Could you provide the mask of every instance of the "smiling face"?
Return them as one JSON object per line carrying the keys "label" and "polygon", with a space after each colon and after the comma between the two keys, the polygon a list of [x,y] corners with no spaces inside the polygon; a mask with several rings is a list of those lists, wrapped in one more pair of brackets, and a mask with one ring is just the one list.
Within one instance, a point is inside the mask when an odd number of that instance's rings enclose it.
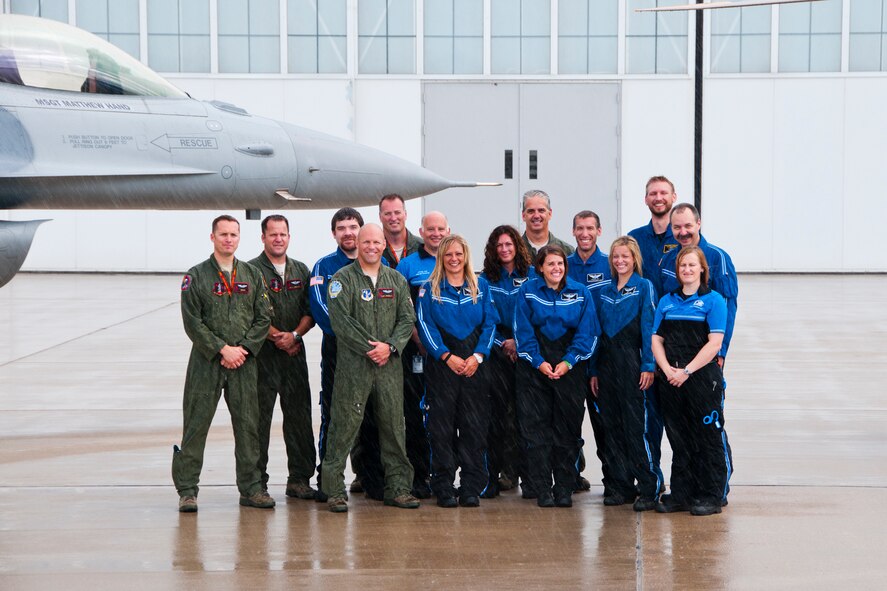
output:
{"label": "smiling face", "polygon": [[232,221],[224,220],[220,220],[211,234],[211,240],[214,246],[214,251],[216,255],[226,258],[234,254],[239,244],[240,236],[240,230],[239,223]]}
{"label": "smiling face", "polygon": [[678,278],[683,286],[697,287],[700,285],[703,272],[703,267],[699,256],[697,252],[689,252],[680,257],[677,263],[677,270]]}
{"label": "smiling face", "polygon": [[594,217],[587,217],[583,218],[577,218],[572,232],[577,244],[577,249],[584,260],[595,251],[597,239],[601,236],[602,231]]}
{"label": "smiling face", "polygon": [[503,234],[498,237],[496,247],[496,251],[499,262],[502,266],[511,264],[514,260],[516,253],[516,247],[511,237],[507,234]]}
{"label": "smiling face", "polygon": [[696,220],[693,212],[687,209],[683,209],[672,213],[671,218],[671,224],[673,235],[682,247],[698,245],[701,228],[701,220]]}
{"label": "smiling face", "polygon": [[270,259],[275,260],[284,256],[287,252],[290,236],[286,222],[281,221],[269,220],[267,224],[266,229],[261,236],[261,240],[266,254]]}
{"label": "smiling face", "polygon": [[670,183],[663,181],[653,181],[648,184],[645,197],[645,203],[654,217],[662,217],[668,214],[677,199],[676,193]]}
{"label": "smiling face", "polygon": [[552,211],[548,206],[544,198],[536,196],[527,198],[523,209],[522,216],[528,230],[534,233],[539,232],[548,231],[549,222],[552,216]]}
{"label": "smiling face", "polygon": [[543,261],[541,271],[547,286],[553,289],[557,289],[564,278],[566,270],[565,260],[559,254],[553,253],[547,255]]}
{"label": "smiling face", "polygon": [[610,257],[610,262],[619,278],[628,277],[636,271],[636,264],[634,256],[628,246],[618,245],[613,248]]}
{"label": "smiling face", "polygon": [[400,199],[392,198],[381,202],[379,208],[379,216],[385,232],[389,235],[400,235],[404,230],[407,216],[404,204]]}
{"label": "smiling face", "polygon": [[420,234],[425,244],[426,250],[431,253],[436,253],[441,241],[445,237],[450,233],[445,216],[438,212],[429,212],[423,219],[423,223],[420,229]]}
{"label": "smiling face", "polygon": [[462,245],[458,242],[451,242],[442,256],[447,277],[452,276],[463,275],[465,267],[465,254]]}
{"label": "smiling face", "polygon": [[379,263],[385,247],[385,241],[383,232],[381,228],[374,224],[368,224],[359,230],[357,240],[358,258],[361,263],[368,266],[373,266]]}

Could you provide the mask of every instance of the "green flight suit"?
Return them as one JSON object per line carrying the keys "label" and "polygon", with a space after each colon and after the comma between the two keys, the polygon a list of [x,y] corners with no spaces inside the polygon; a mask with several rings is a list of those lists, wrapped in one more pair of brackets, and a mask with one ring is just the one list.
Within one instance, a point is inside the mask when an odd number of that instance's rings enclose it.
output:
{"label": "green flight suit", "polygon": [[[257,394],[257,359],[270,325],[269,303],[260,272],[247,263],[235,259],[231,278],[221,271],[213,255],[207,260],[191,268],[183,279],[181,290],[181,308],[185,332],[193,343],[186,376],[183,401],[184,426],[181,447],[175,447],[172,465],[172,477],[180,496],[197,496],[207,435],[223,389],[231,417],[234,434],[237,487],[242,496],[249,496],[262,490],[261,474],[258,468],[259,449],[257,431],[259,409]],[[237,369],[226,369],[220,363],[220,352],[224,345],[243,346],[249,353],[245,363]]]}
{"label": "green flight suit", "polygon": [[[549,232],[548,242],[547,245],[555,245],[561,247],[568,256],[574,253],[575,247],[557,238],[553,233]],[[522,237],[531,257],[531,264],[533,264],[538,250],[531,244],[525,231]]]}
{"label": "green flight suit", "polygon": [[[296,356],[291,356],[267,338],[258,357],[259,441],[259,468],[262,474],[262,481],[266,488],[269,478],[267,470],[271,425],[275,402],[279,394],[283,423],[283,437],[287,455],[288,483],[303,482],[308,483],[315,471],[315,456],[310,389],[306,357],[304,346]],[[279,330],[289,332],[295,330],[303,317],[311,315],[308,298],[309,272],[305,264],[287,257],[283,278],[263,251],[259,256],[249,262],[262,273],[271,305],[271,325]]]}
{"label": "green flight suit", "polygon": [[387,342],[401,352],[410,337],[416,319],[406,280],[395,270],[381,265],[375,287],[357,262],[339,270],[329,283],[327,299],[331,324],[337,339],[337,362],[326,456],[322,464],[322,490],[330,498],[345,498],[344,468],[346,459],[355,442],[362,422],[367,401],[371,400],[375,415],[385,476],[385,498],[390,499],[411,490],[413,471],[406,454],[403,403],[403,375],[400,355],[394,353],[383,367],[379,367],[365,355],[372,349],[369,340]]}
{"label": "green flight suit", "polygon": [[383,256],[389,264],[390,268],[396,268],[400,260],[413,253],[423,246],[423,241],[418,237],[407,230],[407,237],[404,251],[402,251],[399,255],[392,250],[390,244],[388,244],[383,252]]}

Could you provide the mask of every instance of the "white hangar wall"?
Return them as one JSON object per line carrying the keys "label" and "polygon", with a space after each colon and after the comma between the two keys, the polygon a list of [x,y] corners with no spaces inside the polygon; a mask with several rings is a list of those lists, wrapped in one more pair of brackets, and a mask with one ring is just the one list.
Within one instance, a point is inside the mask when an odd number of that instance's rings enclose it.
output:
{"label": "white hangar wall", "polygon": [[[747,76],[716,76],[705,79],[705,94],[703,231],[711,241],[730,251],[739,271],[887,271],[887,233],[876,227],[887,215],[887,204],[878,191],[887,184],[887,111],[887,77],[859,75]],[[257,115],[280,119],[367,144],[418,163],[422,161],[422,81],[418,78],[301,79],[247,76],[170,76],[173,82],[199,99],[231,101]],[[43,271],[181,271],[210,254],[209,221],[220,212],[62,211],[19,210],[0,214],[9,219],[53,218],[39,230],[24,269]],[[626,78],[621,81],[620,225],[624,232],[647,221],[642,187],[649,176],[663,173],[675,181],[680,200],[693,201],[693,83],[689,77]],[[332,211],[292,211],[288,213],[293,225],[292,254],[309,264],[333,248],[328,226]],[[250,259],[259,249],[259,222],[244,222],[240,256]],[[416,230],[422,210],[421,199],[408,203],[410,229]],[[362,209],[366,219],[376,221],[375,207]],[[605,247],[613,236],[602,238]]]}

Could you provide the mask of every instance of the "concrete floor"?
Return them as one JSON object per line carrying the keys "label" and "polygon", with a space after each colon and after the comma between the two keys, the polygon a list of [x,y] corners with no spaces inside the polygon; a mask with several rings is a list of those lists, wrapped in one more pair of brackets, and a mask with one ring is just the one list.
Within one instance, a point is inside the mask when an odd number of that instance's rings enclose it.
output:
{"label": "concrete floor", "polygon": [[[739,319],[728,365],[727,419],[736,466],[729,506],[718,516],[635,514],[629,507],[603,508],[600,487],[574,496],[575,508],[541,510],[512,491],[475,509],[442,510],[429,503],[417,511],[396,510],[354,495],[348,515],[332,515],[319,503],[284,499],[285,463],[279,434],[272,441],[272,493],[280,502],[274,511],[239,508],[234,484],[233,447],[227,410],[221,407],[208,442],[198,514],[179,515],[169,474],[172,446],[181,436],[181,391],[189,347],[178,312],[179,276],[22,275],[0,292],[0,589],[226,589],[327,588],[396,589],[506,588],[549,589],[885,589],[887,563],[887,404],[883,392],[887,377],[887,276],[742,276]],[[313,331],[308,338],[313,392],[319,392],[319,336]],[[599,465],[591,463],[585,475],[598,481]]]}

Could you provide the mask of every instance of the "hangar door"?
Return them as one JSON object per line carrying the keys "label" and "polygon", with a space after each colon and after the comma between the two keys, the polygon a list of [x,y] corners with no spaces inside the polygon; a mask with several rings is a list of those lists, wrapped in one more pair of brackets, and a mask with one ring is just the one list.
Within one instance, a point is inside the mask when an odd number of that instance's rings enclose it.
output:
{"label": "hangar door", "polygon": [[619,83],[433,82],[423,84],[423,165],[433,171],[453,180],[502,182],[502,187],[447,190],[425,198],[424,211],[440,210],[447,214],[453,232],[466,236],[472,249],[474,267],[478,270],[482,267],[484,246],[489,233],[496,225],[508,223],[523,231],[519,197],[529,189],[543,189],[551,196],[553,216],[550,230],[558,237],[572,244],[571,226],[572,216],[585,208],[594,211],[601,217],[603,232],[599,247],[607,251],[619,228],[618,186],[619,124]]}

